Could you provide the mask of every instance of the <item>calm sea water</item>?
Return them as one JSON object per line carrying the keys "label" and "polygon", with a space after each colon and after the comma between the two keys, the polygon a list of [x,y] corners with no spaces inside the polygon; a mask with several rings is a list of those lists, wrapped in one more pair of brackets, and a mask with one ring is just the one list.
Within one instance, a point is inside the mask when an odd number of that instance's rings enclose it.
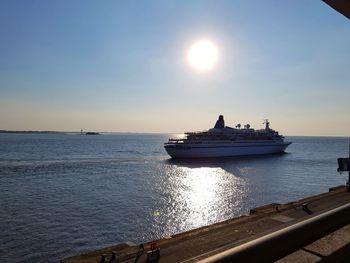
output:
{"label": "calm sea water", "polygon": [[202,226],[222,221],[248,212],[250,208],[269,203],[291,201],[326,191],[330,187],[346,183],[347,176],[337,174],[337,157],[348,156],[348,139],[329,137],[288,137],[293,143],[287,150],[286,154],[249,158],[224,158],[211,160],[181,161],[170,160],[162,146],[170,135],[114,134],[95,136],[86,136],[55,134],[0,134],[0,262],[56,262],[67,256],[125,241],[138,243],[168,236]]}

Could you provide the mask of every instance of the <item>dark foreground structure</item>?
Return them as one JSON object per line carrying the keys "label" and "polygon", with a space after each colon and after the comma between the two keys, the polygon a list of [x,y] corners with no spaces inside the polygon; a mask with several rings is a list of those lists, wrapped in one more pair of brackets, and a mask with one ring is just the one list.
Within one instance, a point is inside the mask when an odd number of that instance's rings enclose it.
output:
{"label": "dark foreground structure", "polygon": [[349,262],[350,250],[350,195],[345,185],[329,189],[329,192],[285,204],[272,204],[252,209],[249,215],[231,219],[223,222],[175,235],[170,238],[158,240],[140,245],[125,243],[65,259],[64,263],[128,262],[132,263],[159,262],[167,263],[178,262],[301,262]]}

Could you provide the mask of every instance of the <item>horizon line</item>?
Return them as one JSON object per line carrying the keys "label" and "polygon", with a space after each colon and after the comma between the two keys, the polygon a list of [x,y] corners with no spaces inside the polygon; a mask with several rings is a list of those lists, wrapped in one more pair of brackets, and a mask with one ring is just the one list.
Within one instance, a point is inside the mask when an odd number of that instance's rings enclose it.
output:
{"label": "horizon line", "polygon": [[[45,130],[14,130],[0,129],[0,133],[29,133],[27,134],[34,133],[58,133],[75,134],[79,134],[82,132],[80,131],[75,131]],[[184,134],[185,132],[146,132],[139,131],[141,132],[135,131],[94,131],[86,130],[88,131],[83,131],[84,133],[89,132],[95,132],[104,134],[109,133],[130,134]],[[350,138],[350,135],[282,135],[285,137],[337,137]]]}

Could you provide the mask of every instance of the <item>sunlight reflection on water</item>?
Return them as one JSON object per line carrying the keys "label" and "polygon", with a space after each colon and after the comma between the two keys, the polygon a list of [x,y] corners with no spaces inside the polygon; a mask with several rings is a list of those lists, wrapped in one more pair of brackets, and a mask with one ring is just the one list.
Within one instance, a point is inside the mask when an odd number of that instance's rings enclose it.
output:
{"label": "sunlight reflection on water", "polygon": [[242,199],[244,199],[247,193],[246,182],[233,174],[226,171],[220,167],[187,167],[175,165],[166,165],[165,169],[166,175],[163,180],[157,187],[166,198],[159,208],[159,215],[157,212],[157,218],[155,226],[157,232],[162,236],[168,236],[180,232],[221,221],[224,219],[227,214],[236,213],[238,209],[240,212],[242,208]]}

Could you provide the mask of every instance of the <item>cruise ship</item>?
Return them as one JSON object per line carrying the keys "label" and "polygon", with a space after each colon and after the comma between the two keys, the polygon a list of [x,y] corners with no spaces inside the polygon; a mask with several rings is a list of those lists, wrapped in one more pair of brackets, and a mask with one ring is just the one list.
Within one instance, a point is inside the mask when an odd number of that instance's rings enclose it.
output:
{"label": "cruise ship", "polygon": [[266,128],[257,130],[251,128],[248,123],[241,128],[241,124],[237,124],[234,128],[225,126],[224,118],[221,114],[214,127],[206,131],[196,132],[185,132],[185,138],[179,138],[175,139],[171,138],[168,142],[164,144],[165,149],[172,158],[199,158],[222,157],[256,155],[279,153],[284,152],[287,147],[292,142],[285,142],[284,137],[274,130],[270,128],[270,124],[267,118],[264,122]]}

